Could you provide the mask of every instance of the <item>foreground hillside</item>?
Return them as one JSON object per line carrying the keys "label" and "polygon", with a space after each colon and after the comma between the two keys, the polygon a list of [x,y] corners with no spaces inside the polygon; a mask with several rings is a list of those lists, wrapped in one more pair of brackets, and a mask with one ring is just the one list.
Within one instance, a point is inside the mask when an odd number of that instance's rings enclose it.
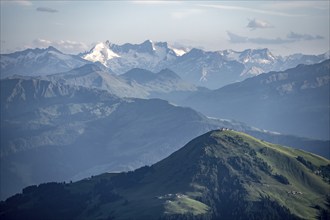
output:
{"label": "foreground hillside", "polygon": [[165,159],[149,167],[143,167],[132,172],[116,174],[105,174],[93,177],[74,183],[50,183],[24,188],[23,193],[12,197],[0,203],[0,219],[153,219],[313,219],[329,217],[327,195],[330,189],[329,181],[330,161],[306,152],[268,143],[254,138],[241,132],[225,130],[217,130],[205,134],[191,141],[185,146]]}

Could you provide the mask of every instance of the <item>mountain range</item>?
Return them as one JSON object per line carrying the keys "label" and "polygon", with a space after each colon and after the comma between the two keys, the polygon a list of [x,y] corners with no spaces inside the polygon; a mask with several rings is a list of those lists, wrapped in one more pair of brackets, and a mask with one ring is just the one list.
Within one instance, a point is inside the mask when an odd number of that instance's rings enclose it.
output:
{"label": "mountain range", "polygon": [[240,132],[224,129],[209,132],[192,140],[182,148],[163,160],[151,166],[145,166],[131,172],[115,173],[107,173],[99,176],[95,176],[73,183],[47,183],[25,187],[22,192],[0,203],[0,216],[2,220],[11,219],[101,219],[178,219],[274,219],[327,219],[330,214],[329,181],[330,161],[306,152],[292,149],[262,141]]}
{"label": "mountain range", "polygon": [[197,92],[191,95],[182,105],[186,105],[194,108],[209,116],[233,119],[244,122],[250,125],[270,130],[288,134],[292,134],[320,139],[329,139],[330,130],[329,127],[330,122],[329,118],[330,82],[330,60],[326,60],[321,63],[310,65],[300,65],[294,68],[283,71],[265,73],[252,78],[211,91]]}
{"label": "mountain range", "polygon": [[[149,165],[162,159],[196,136],[218,127],[226,127],[245,132],[265,140],[286,145],[305,150],[327,157],[329,156],[329,141],[320,141],[269,132],[262,130],[237,122],[206,117],[192,109],[176,106],[159,99],[149,99],[121,98],[105,90],[62,83],[52,78],[48,80],[32,77],[16,78],[1,80],[1,198],[4,198],[18,191],[25,186],[47,181],[76,180],[104,172],[130,170],[145,165]],[[144,83],[149,81],[147,76],[139,83]],[[130,73],[125,77],[133,77]]]}
{"label": "mountain range", "polygon": [[[160,98],[178,104],[191,106],[209,116],[239,120],[263,129],[274,130],[279,132],[320,139],[329,139],[327,88],[329,76],[327,75],[328,69],[324,69],[320,87],[290,91],[298,76],[301,85],[302,81],[317,84],[318,78],[308,66],[295,69],[297,76],[290,79],[277,81],[287,83],[272,89],[266,87],[275,83],[261,83],[257,81],[265,75],[260,73],[257,77],[251,77],[251,81],[244,81],[245,75],[236,68],[244,64],[245,68],[259,65],[260,69],[283,69],[298,63],[319,63],[330,54],[316,55],[301,55],[297,54],[284,58],[275,56],[265,49],[236,52],[230,50],[214,52],[208,52],[198,49],[192,49],[188,52],[177,54],[167,43],[154,43],[148,40],[142,44],[125,44],[120,46],[109,43],[102,43],[103,47],[115,52],[118,56],[103,60],[98,60],[94,63],[84,60],[85,63],[81,63],[82,57],[86,57],[93,51],[99,51],[101,58],[103,53],[97,46],[87,53],[76,56],[63,54],[54,48],[28,50],[8,55],[1,55],[1,76],[11,77],[17,73],[27,76],[36,74],[47,80],[55,80],[63,83],[106,90],[115,95],[121,97],[150,98]],[[223,68],[223,74],[210,74],[216,78],[208,81],[220,87],[222,80],[228,76],[229,82],[244,80],[239,84],[234,84],[225,89],[224,87],[214,91],[196,85],[192,83],[200,84],[194,78],[200,80],[201,67],[213,68],[214,64],[216,69]],[[127,59],[137,58],[134,62],[126,61],[133,66],[126,66],[129,71],[118,75],[108,66],[117,59]],[[150,62],[156,61],[152,64],[160,69],[165,65],[158,63],[168,59],[159,55],[169,54],[177,57],[165,66],[171,66],[171,69],[163,69],[158,72],[153,72],[147,69],[153,69],[138,57],[143,57]],[[66,71],[61,71],[55,63],[72,63],[76,58],[79,66]],[[249,105],[250,111],[254,111],[254,106],[261,106],[258,111],[263,111],[262,114],[241,111],[240,99],[243,97],[247,98],[241,101],[247,106],[250,102],[254,105]],[[33,72],[31,69],[34,65],[38,68],[44,66],[52,70],[45,74],[37,71]],[[15,65],[13,69],[3,68],[8,59],[21,65]],[[315,126],[311,129],[301,125],[305,119],[312,122]],[[234,85],[246,85],[251,84],[248,90],[241,89],[236,90]],[[227,91],[229,87],[235,90],[227,93],[223,99],[220,91]],[[279,109],[268,117],[267,109],[274,109]],[[311,74],[299,74],[299,72],[309,68]],[[286,70],[276,73],[266,73],[274,76],[284,74]],[[134,52],[135,56],[128,58],[125,54]],[[33,57],[49,57],[53,59],[37,59]],[[285,111],[289,111],[295,115],[289,116]],[[7,57],[19,57],[18,61]],[[295,99],[295,94],[300,101],[300,105]],[[236,76],[241,77],[240,80],[232,79]],[[209,96],[213,96],[212,101],[208,101]],[[25,59],[29,60],[28,64],[24,64]],[[149,56],[158,56],[155,60]],[[145,68],[138,68],[128,69],[137,66]],[[303,100],[305,95],[311,97]],[[159,53],[161,47],[164,53]],[[140,55],[147,53],[148,57]],[[31,60],[29,54],[34,54]],[[32,67],[24,69],[26,65]],[[253,94],[250,98],[246,94]],[[272,120],[275,116],[279,120]],[[70,68],[67,64],[65,69]],[[319,120],[321,126],[317,125]],[[217,95],[221,101],[217,100]],[[204,99],[199,102],[199,98]],[[205,76],[210,77],[207,73]]]}
{"label": "mountain range", "polygon": [[153,42],[148,40],[140,44],[132,44],[128,43],[121,45],[112,44],[108,41],[96,44],[91,50],[77,55],[68,55],[63,53],[52,47],[44,49],[28,49],[24,51],[1,55],[1,78],[14,75],[45,75],[68,71],[90,62],[98,62],[110,69],[109,71],[119,75],[125,73],[134,68],[146,69],[152,72],[157,72],[167,68],[175,72],[184,80],[195,85],[216,89],[228,84],[243,80],[250,77],[266,72],[273,71],[282,71],[296,66],[299,64],[309,64],[318,63],[329,58],[329,52],[318,55],[310,55],[296,54],[284,57],[274,55],[267,49],[249,49],[239,52],[231,50],[215,51],[206,51],[194,48],[190,49],[178,49],[171,46],[166,42]]}
{"label": "mountain range", "polygon": [[92,62],[100,62],[118,74],[122,74],[133,68],[142,68],[150,71],[157,72],[165,68],[169,68],[175,72],[186,81],[197,85],[215,89],[234,82],[241,81],[246,78],[270,71],[280,71],[295,67],[299,64],[310,64],[317,63],[329,58],[329,52],[319,55],[310,55],[296,54],[284,57],[274,55],[267,49],[249,49],[239,52],[231,50],[215,51],[206,51],[194,48],[189,50],[185,49],[178,53],[178,49],[170,46],[165,42],[153,42],[148,40],[140,44],[129,44],[119,45],[113,44],[108,41],[99,43],[88,52],[81,54],[81,57]]}

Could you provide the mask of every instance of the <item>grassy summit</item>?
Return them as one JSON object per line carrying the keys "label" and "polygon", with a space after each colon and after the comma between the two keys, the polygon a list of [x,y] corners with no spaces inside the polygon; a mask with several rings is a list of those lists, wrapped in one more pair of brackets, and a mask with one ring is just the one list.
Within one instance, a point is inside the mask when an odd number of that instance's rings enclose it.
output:
{"label": "grassy summit", "polygon": [[23,190],[23,194],[16,195],[1,203],[0,214],[1,219],[300,219],[316,219],[321,215],[326,216],[327,204],[326,197],[330,190],[329,179],[330,161],[323,158],[306,152],[264,142],[243,133],[229,130],[217,130],[205,134],[192,140],[182,148],[165,159],[149,167],[143,167],[132,172],[116,174],[105,174],[69,184],[48,183],[29,187]]}

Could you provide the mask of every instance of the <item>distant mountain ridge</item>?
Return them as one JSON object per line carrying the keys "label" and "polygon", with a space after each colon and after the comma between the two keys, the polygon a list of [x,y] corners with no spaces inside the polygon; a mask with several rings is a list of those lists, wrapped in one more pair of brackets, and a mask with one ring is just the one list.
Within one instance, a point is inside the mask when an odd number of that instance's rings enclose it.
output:
{"label": "distant mountain ridge", "polygon": [[192,140],[180,149],[161,161],[151,166],[145,166],[131,172],[117,173],[106,173],[98,176],[94,176],[74,183],[47,183],[25,187],[22,192],[0,203],[0,216],[2,220],[13,219],[65,219],[131,219],[192,220],[196,219],[205,220],[230,219],[298,219],[326,219],[329,215],[330,198],[329,197],[330,161],[306,152],[292,149],[262,141],[240,132],[223,129],[208,132]]}
{"label": "distant mountain ridge", "polygon": [[266,73],[237,83],[231,84],[216,90],[192,94],[182,105],[190,106],[207,115],[215,117],[229,118],[244,122],[257,127],[284,133],[316,138],[321,139],[329,139],[329,116],[330,96],[329,92],[330,88],[330,60],[326,60],[321,63],[310,65],[300,65],[294,68],[283,71]]}
{"label": "distant mountain ridge", "polygon": [[271,71],[282,71],[289,68],[292,68],[300,64],[312,64],[321,62],[329,58],[329,52],[318,55],[310,55],[296,54],[284,57],[274,55],[267,48],[261,49],[249,49],[239,52],[233,50],[213,51],[206,51],[194,48],[190,49],[178,49],[170,45],[166,42],[154,42],[149,39],[140,44],[132,44],[128,43],[121,45],[112,44],[108,41],[98,43],[89,51],[75,55],[68,55],[64,54],[52,47],[45,49],[29,49],[24,51],[1,55],[1,78],[14,75],[47,75],[61,72],[65,72],[83,65],[90,62],[98,62],[110,69],[109,71],[120,75],[132,69],[136,68],[145,69],[152,72],[157,72],[167,68],[172,70],[178,74],[182,79],[197,86],[201,86],[216,89],[228,84],[241,81],[247,78]]}
{"label": "distant mountain ridge", "polygon": [[67,71],[81,66],[90,62],[81,58],[77,55],[71,55],[65,54],[61,52],[55,48],[50,46],[50,47],[43,49],[35,48],[37,49],[29,49],[9,54],[0,54],[1,70],[1,78],[10,77],[8,76],[17,75],[31,76],[46,75]]}
{"label": "distant mountain ridge", "polygon": [[203,86],[210,88],[219,88],[227,84],[242,80],[246,78],[270,71],[280,71],[294,67],[300,64],[310,64],[317,63],[329,58],[329,53],[318,55],[310,55],[296,54],[285,57],[279,56],[275,56],[267,49],[249,49],[239,52],[231,50],[215,51],[205,51],[195,48],[183,53],[177,54],[175,48],[169,46],[167,42],[153,42],[148,40],[140,44],[129,44],[117,45],[113,44],[108,41],[99,43],[88,52],[81,54],[82,57],[93,62],[99,61],[119,75],[133,68],[140,68],[155,72],[165,68],[169,68],[177,73],[185,80],[196,85]]}
{"label": "distant mountain ridge", "polygon": [[199,88],[182,80],[176,73],[168,69],[164,69],[157,73],[142,69],[136,68],[132,69],[125,74],[119,75],[114,74],[100,63],[90,63],[63,73],[54,74],[45,76],[37,77],[38,78],[46,80],[56,81],[70,85],[81,86],[88,88],[94,88],[108,91],[108,92],[119,97],[146,98],[158,98],[162,96],[172,96],[175,100],[173,93],[180,93],[188,95],[192,92],[199,90]]}

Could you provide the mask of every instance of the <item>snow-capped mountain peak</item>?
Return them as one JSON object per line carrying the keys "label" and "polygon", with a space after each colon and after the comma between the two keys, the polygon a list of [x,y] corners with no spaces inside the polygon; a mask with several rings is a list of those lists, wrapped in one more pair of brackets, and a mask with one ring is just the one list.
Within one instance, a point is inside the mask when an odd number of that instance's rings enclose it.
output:
{"label": "snow-capped mountain peak", "polygon": [[175,55],[179,57],[180,56],[182,56],[190,51],[188,48],[182,48],[184,47],[177,48],[173,46],[168,46],[168,48],[172,50],[175,54]]}
{"label": "snow-capped mountain peak", "polygon": [[109,49],[110,44],[111,45],[109,41],[105,41],[107,42],[102,42],[95,45],[93,49],[88,53],[84,55],[83,54],[83,58],[89,61],[95,62],[99,62],[106,66],[107,66],[107,61],[121,56]]}
{"label": "snow-capped mountain peak", "polygon": [[82,58],[94,62],[98,61],[118,74],[121,74],[133,68],[143,68],[157,72],[164,68],[174,60],[177,56],[173,50],[169,48],[167,42],[154,42],[150,40],[147,40],[140,44],[132,44],[128,43],[121,45],[112,44],[108,40],[104,43],[100,43],[95,46],[92,50],[84,54],[82,54]]}

